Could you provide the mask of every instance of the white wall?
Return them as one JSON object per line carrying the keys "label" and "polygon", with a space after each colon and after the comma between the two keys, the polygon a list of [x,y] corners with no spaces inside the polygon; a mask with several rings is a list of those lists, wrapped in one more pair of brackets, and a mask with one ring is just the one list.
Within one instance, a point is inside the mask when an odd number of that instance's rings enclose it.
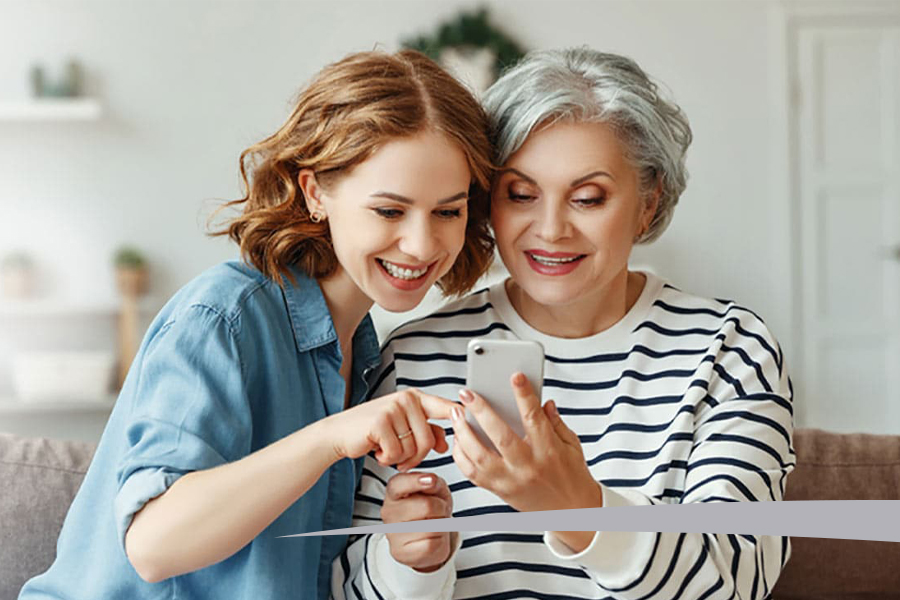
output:
{"label": "white wall", "polygon": [[[471,2],[374,2],[170,1],[0,0],[0,101],[26,98],[29,66],[36,61],[58,66],[68,56],[76,56],[88,69],[91,90],[102,99],[107,114],[97,123],[0,123],[0,255],[21,247],[40,259],[47,296],[68,299],[106,299],[115,295],[108,261],[115,246],[127,242],[145,248],[154,266],[153,294],[162,299],[211,264],[236,255],[229,242],[204,236],[204,220],[217,200],[238,196],[237,158],[242,149],[273,131],[286,115],[294,92],[322,65],[352,51],[380,46],[395,50],[401,38],[426,31]],[[651,74],[666,83],[689,116],[696,136],[689,157],[691,180],[668,233],[652,247],[638,250],[635,258],[692,292],[736,299],[760,312],[790,351],[790,329],[786,211],[770,156],[782,140],[772,121],[781,108],[771,102],[778,81],[768,61],[773,35],[768,21],[773,2],[690,0],[638,1],[593,2],[488,2],[494,21],[530,49],[583,44],[632,56]]]}

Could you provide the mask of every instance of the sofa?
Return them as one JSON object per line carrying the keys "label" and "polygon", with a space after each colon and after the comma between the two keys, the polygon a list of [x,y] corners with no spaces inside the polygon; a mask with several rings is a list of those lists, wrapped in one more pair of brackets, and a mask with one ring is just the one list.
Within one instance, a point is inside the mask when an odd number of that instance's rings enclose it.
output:
{"label": "sofa", "polygon": [[[93,454],[94,447],[89,444],[0,434],[0,596],[0,600],[13,600],[26,579],[47,569],[55,554],[55,542],[69,504],[76,493]],[[900,499],[900,436],[882,436],[859,434],[838,434],[810,429],[800,429],[794,432],[798,466],[790,478],[787,493],[787,500],[853,500]],[[900,543],[804,538],[793,538],[793,554],[772,593],[774,600],[900,600]]]}
{"label": "sofa", "polygon": [[[787,480],[786,500],[900,500],[900,436],[884,436],[860,434],[839,434],[810,429],[799,429],[795,431],[794,444],[797,456],[797,467]],[[792,538],[792,556],[773,590],[773,600],[900,600],[900,542],[883,542],[810,538]]]}

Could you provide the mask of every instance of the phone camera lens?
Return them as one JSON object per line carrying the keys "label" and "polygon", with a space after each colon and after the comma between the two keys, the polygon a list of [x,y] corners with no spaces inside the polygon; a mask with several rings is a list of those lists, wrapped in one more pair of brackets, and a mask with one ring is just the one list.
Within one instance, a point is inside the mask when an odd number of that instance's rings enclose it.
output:
{"label": "phone camera lens", "polygon": [[475,346],[474,351],[475,354],[478,355],[483,355],[485,351],[482,346]]}

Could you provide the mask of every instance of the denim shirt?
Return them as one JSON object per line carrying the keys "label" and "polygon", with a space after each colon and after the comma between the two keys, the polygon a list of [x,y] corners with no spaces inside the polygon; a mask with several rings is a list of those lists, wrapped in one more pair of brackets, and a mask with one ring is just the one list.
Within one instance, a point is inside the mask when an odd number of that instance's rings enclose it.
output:
{"label": "denim shirt", "polygon": [[[85,600],[116,599],[326,599],[329,593],[331,564],[346,542],[345,536],[280,538],[297,533],[350,527],[354,493],[361,471],[361,460],[337,462],[300,498],[244,548],[226,560],[194,572],[151,584],[141,580],[124,554],[124,536],[133,516],[147,501],[165,492],[180,476],[237,460],[343,408],[346,388],[340,373],[341,351],[327,305],[316,281],[296,272],[296,286],[287,282],[284,289],[243,263],[234,260],[208,270],[177,293],[156,317],[141,345],[81,487],[67,515],[58,542],[56,559],[48,571],[25,584],[19,599],[58,598]],[[368,315],[353,335],[351,405],[363,400],[368,392],[367,378],[380,361],[376,335]]]}

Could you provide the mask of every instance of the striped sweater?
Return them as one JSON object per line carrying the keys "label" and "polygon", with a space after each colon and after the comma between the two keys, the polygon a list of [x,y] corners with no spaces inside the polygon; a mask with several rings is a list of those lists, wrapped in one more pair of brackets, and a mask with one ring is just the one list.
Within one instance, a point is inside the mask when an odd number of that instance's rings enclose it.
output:
{"label": "striped sweater", "polygon": [[[465,383],[466,344],[473,337],[540,340],[545,349],[543,400],[555,399],[564,422],[580,437],[586,462],[602,489],[605,506],[780,500],[795,460],[792,445],[792,391],[780,347],[756,314],[732,302],[706,299],[686,294],[651,274],[639,299],[623,319],[604,332],[582,339],[554,338],[531,328],[515,311],[501,282],[394,331],[384,346],[376,396],[412,386],[451,399]],[[333,568],[333,593],[337,599],[556,598],[643,600],[767,598],[791,551],[787,537],[695,533],[599,532],[588,548],[577,555],[551,534],[462,532],[460,548],[441,570],[424,575],[392,560],[385,536],[377,534],[354,537]],[[496,496],[466,480],[449,455],[431,452],[416,470],[436,473],[449,483],[455,517],[514,511]],[[355,507],[354,525],[378,524],[386,482],[397,471],[382,467],[369,457],[366,461]]]}

